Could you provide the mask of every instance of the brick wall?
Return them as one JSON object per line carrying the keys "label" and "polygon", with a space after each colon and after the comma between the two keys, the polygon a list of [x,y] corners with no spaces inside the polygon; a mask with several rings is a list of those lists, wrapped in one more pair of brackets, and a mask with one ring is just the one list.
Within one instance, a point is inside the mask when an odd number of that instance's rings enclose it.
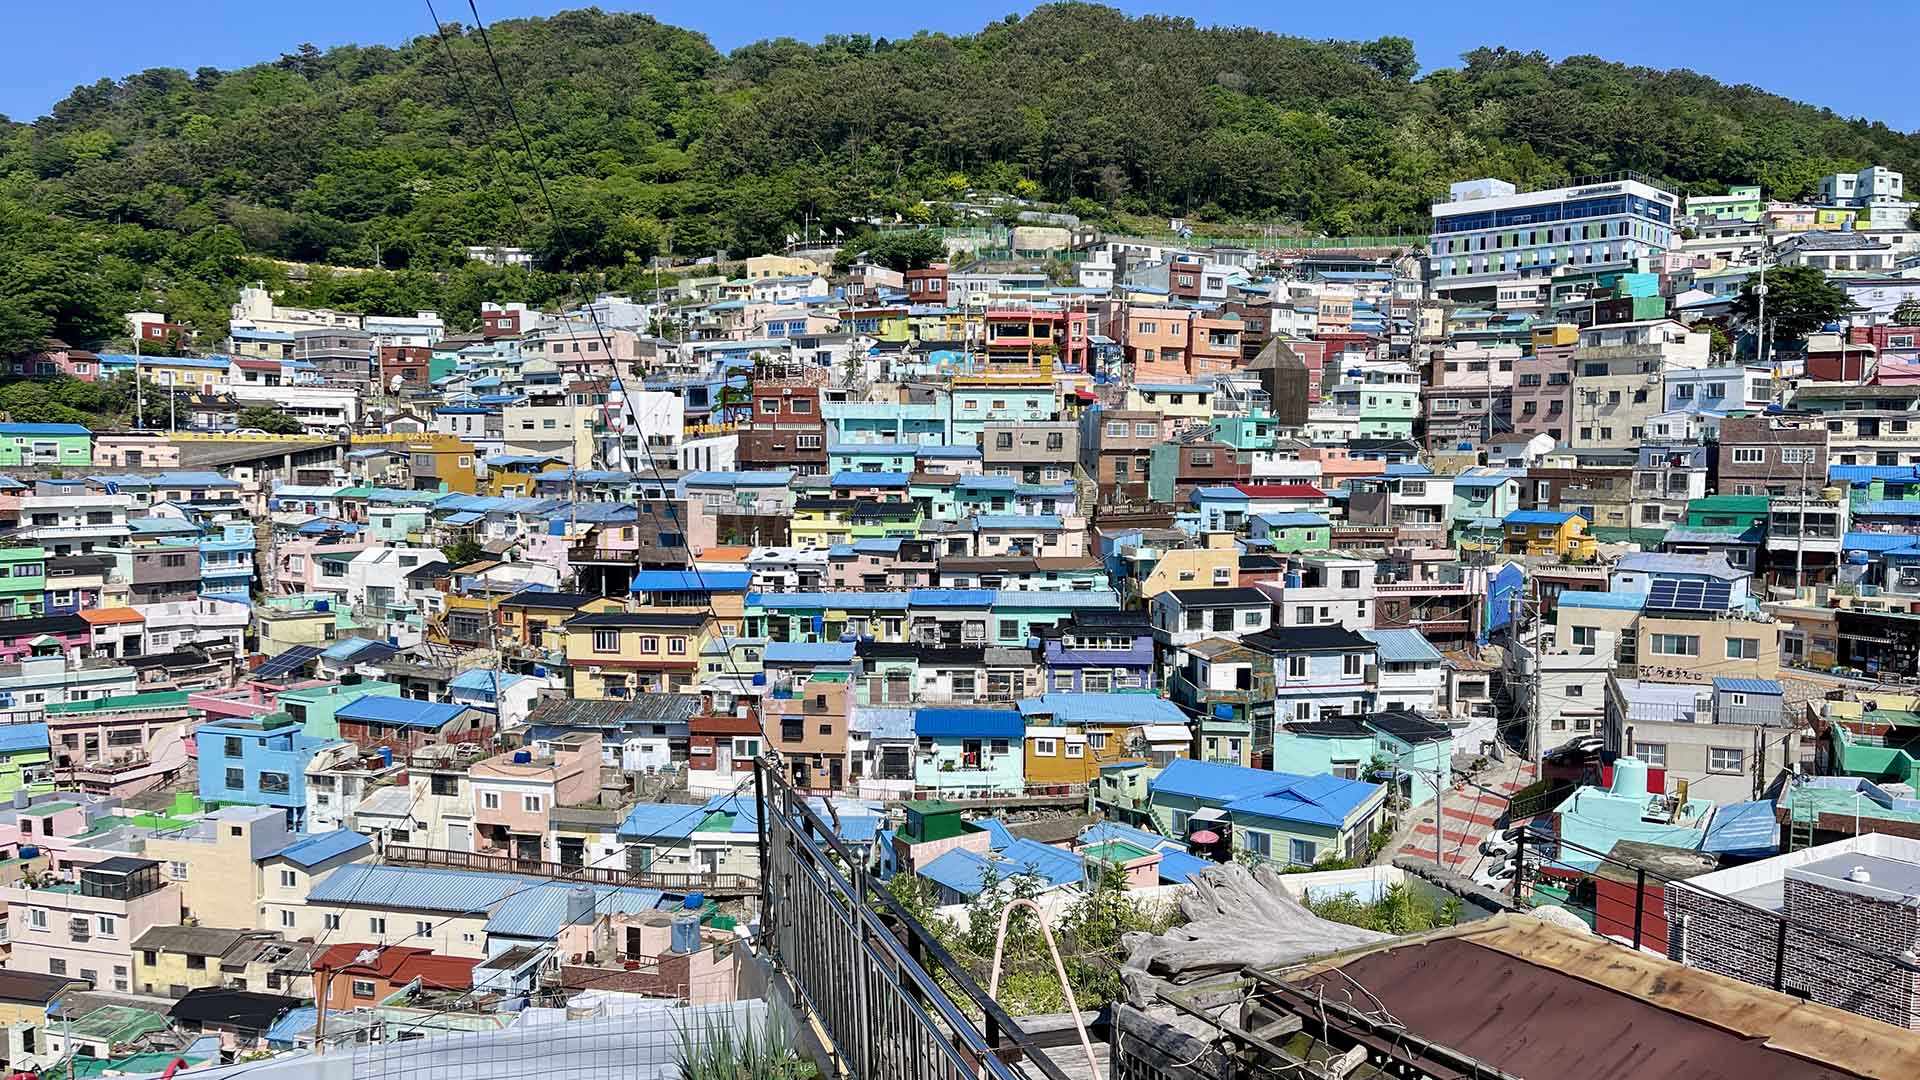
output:
{"label": "brick wall", "polygon": [[[1882,902],[1789,877],[1784,883],[1786,910],[1795,923],[1786,930],[1784,991],[1906,1028],[1920,1027],[1920,974],[1898,966],[1892,957],[1914,946],[1920,935],[1920,912],[1906,905]],[[1667,913],[1671,934],[1667,955],[1673,960],[1763,986],[1773,986],[1780,945],[1780,923],[1770,913],[1675,882],[1667,884]],[[1833,928],[1836,937],[1814,932],[1813,928]],[[1859,944],[1837,939],[1840,932]]]}

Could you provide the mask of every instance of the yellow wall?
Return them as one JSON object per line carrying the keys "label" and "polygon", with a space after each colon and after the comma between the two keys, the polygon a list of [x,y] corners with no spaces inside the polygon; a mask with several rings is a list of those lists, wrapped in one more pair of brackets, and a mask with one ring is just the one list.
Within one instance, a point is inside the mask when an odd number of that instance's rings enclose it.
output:
{"label": "yellow wall", "polygon": [[[189,989],[212,988],[227,985],[227,975],[222,972],[219,957],[203,957],[204,966],[198,969],[188,968],[188,958],[185,954],[163,951],[155,952],[155,964],[147,964],[145,951],[134,949],[133,985],[140,993],[168,995],[172,986],[184,986]],[[250,985],[250,989],[264,989],[264,986],[254,987]]]}
{"label": "yellow wall", "polygon": [[256,926],[259,920],[260,884],[257,866],[251,856],[248,836],[231,837],[230,830],[234,825],[250,831],[249,822],[217,819],[217,837],[212,841],[192,841],[154,837],[148,839],[142,856],[162,862],[162,878],[173,881],[171,862],[186,862],[188,878],[180,883],[183,908],[202,925],[239,928]]}

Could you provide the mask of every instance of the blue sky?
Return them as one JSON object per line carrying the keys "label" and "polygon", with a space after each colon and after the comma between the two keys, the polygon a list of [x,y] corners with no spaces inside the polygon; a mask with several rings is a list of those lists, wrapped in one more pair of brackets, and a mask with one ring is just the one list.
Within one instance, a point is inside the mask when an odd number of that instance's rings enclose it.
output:
{"label": "blue sky", "polygon": [[[1465,50],[1487,43],[1561,56],[1585,53],[1653,67],[1688,67],[1730,83],[1749,83],[1850,116],[1864,115],[1908,132],[1920,127],[1920,92],[1897,58],[1920,33],[1920,4],[1912,0],[1859,0],[1830,13],[1815,12],[1799,0],[1745,0],[1736,4],[1683,5],[1666,0],[1620,0],[1596,5],[1534,0],[1486,0],[1464,6],[1427,0],[1372,0],[1364,5],[1252,5],[1214,0],[1155,3],[1117,3],[1128,11],[1186,15],[1202,23],[1243,24],[1315,38],[1367,38],[1397,33],[1414,39],[1424,68],[1451,66]],[[20,121],[38,117],[76,85],[154,67],[239,66],[272,58],[298,44],[397,43],[432,29],[424,0],[323,0],[319,3],[277,3],[270,0],[70,0],[11,4],[9,32],[0,48],[0,112]],[[923,28],[960,33],[1032,5],[961,0],[922,5],[856,0],[804,5],[786,0],[668,0],[650,5],[598,0],[601,8],[646,10],[664,21],[703,32],[723,51],[762,37],[785,35],[811,40],[835,32],[897,37]],[[586,6],[589,0],[480,0],[487,21]],[[465,0],[435,0],[442,18],[469,22]]]}

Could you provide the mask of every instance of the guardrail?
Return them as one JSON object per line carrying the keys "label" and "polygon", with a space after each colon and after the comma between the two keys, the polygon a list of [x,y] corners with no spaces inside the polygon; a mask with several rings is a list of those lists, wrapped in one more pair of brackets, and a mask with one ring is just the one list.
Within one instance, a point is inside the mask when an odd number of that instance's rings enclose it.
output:
{"label": "guardrail", "polygon": [[748,875],[724,873],[675,873],[635,872],[622,867],[582,866],[518,858],[514,856],[390,844],[384,851],[383,860],[388,863],[540,876],[613,886],[628,886],[659,889],[665,892],[682,893],[698,892],[720,896],[745,896],[758,891],[760,884]]}
{"label": "guardrail", "polygon": [[[844,1072],[855,1080],[1026,1080],[1037,1073],[1051,1080],[1067,1080],[1033,1040],[907,910],[867,873],[861,858],[848,849],[778,771],[756,761],[756,784],[763,865],[763,929],[771,962],[792,981],[799,1003],[815,1016]],[[1002,1035],[1013,1045],[1002,1050]]]}

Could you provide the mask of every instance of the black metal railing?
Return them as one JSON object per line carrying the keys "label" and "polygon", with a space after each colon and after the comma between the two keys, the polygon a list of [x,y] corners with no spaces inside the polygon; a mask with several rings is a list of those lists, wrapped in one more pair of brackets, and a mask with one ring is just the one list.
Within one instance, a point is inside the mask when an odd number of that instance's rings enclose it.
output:
{"label": "black metal railing", "polygon": [[1036,1043],[977,983],[918,920],[866,871],[862,859],[845,845],[778,770],[756,761],[756,795],[761,835],[764,929],[772,962],[792,980],[800,998],[828,1036],[844,1070],[855,1080],[1033,1080],[1067,1080]]}

